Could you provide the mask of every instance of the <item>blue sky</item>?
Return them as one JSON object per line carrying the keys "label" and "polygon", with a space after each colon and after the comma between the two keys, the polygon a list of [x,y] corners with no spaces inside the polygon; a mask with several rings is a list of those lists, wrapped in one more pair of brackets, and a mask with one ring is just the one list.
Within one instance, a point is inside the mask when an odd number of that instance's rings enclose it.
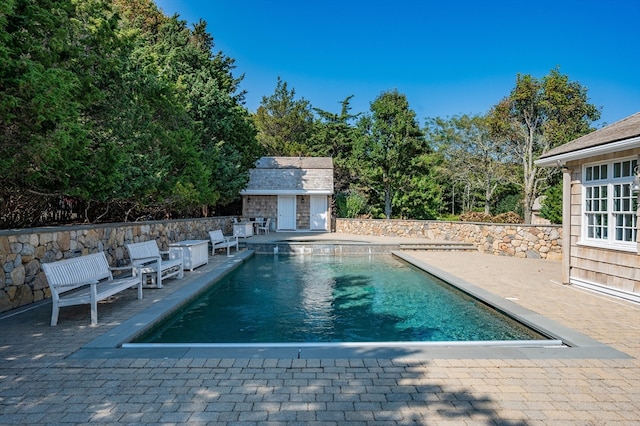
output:
{"label": "blue sky", "polygon": [[273,95],[278,76],[314,107],[336,113],[340,111],[340,102],[352,94],[352,113],[368,111],[371,102],[384,91],[394,89],[405,94],[421,125],[427,117],[448,117],[460,114],[484,114],[514,88],[518,72],[541,78],[554,68],[588,88],[589,101],[602,109],[602,119],[597,124],[610,124],[640,110],[640,1],[634,0],[474,0],[386,0],[239,0],[155,0],[166,15],[177,14],[191,24],[203,18],[216,44],[215,49],[236,60],[235,75],[245,75],[241,88],[247,91],[246,107],[255,112],[263,97]]}

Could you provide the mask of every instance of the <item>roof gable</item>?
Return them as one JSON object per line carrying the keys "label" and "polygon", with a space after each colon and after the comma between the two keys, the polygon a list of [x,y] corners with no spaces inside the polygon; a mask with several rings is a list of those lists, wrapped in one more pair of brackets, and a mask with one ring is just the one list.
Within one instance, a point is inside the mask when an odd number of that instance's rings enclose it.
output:
{"label": "roof gable", "polygon": [[640,137],[640,111],[619,121],[576,139],[563,145],[554,148],[540,156],[541,161],[546,158],[558,156],[569,153],[588,149],[636,137]]}

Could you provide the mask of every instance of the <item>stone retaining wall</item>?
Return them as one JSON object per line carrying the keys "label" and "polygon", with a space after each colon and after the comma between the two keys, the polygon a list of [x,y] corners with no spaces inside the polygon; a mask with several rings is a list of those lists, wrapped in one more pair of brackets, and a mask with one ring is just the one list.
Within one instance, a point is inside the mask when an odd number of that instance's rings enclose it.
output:
{"label": "stone retaining wall", "polygon": [[[128,256],[125,243],[155,239],[162,250],[166,250],[169,243],[191,239],[208,239],[208,230],[222,229],[225,234],[232,234],[231,216],[201,219],[73,226],[0,231],[0,313],[50,297],[50,292],[40,263],[104,251],[111,265],[120,266],[128,264]],[[414,237],[445,241],[459,241],[473,243],[480,252],[519,257],[540,258],[557,260],[561,258],[562,227],[553,225],[538,226],[429,221],[336,219],[336,232],[360,235]]]}
{"label": "stone retaining wall", "polygon": [[533,258],[555,260],[560,260],[562,256],[562,225],[535,225],[429,221],[406,220],[346,219],[336,219],[336,232],[341,233],[360,235],[423,238],[431,240],[466,242],[474,244],[479,252],[523,258]]}
{"label": "stone retaining wall", "polygon": [[0,231],[0,313],[50,297],[50,290],[40,266],[41,262],[48,262],[103,251],[112,266],[121,266],[129,263],[127,252],[125,248],[125,243],[145,241],[153,239],[157,241],[161,250],[166,250],[169,243],[191,239],[209,239],[208,230],[222,229],[225,234],[232,234],[231,217],[216,217],[200,219],[127,223],[38,228]]}

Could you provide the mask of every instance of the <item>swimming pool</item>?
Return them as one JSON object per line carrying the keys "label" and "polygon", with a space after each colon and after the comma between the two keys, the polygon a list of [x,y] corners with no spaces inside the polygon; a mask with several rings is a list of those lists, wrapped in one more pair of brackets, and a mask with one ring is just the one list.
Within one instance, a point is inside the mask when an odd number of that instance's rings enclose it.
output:
{"label": "swimming pool", "polygon": [[185,343],[196,344],[244,344],[277,343],[290,344],[328,342],[444,342],[545,340],[547,337],[523,325],[459,290],[405,262],[389,256],[281,256],[258,255],[216,283],[192,301],[136,339],[136,343],[169,344]]}

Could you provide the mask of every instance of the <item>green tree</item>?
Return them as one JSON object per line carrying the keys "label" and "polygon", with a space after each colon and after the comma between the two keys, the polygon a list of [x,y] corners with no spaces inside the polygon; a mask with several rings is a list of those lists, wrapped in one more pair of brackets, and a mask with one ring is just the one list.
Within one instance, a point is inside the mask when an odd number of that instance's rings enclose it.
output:
{"label": "green tree", "polygon": [[367,213],[367,200],[365,196],[355,191],[348,191],[350,192],[342,191],[344,192],[337,193],[335,197],[336,203],[336,216],[342,218],[356,218]]}
{"label": "green tree", "polygon": [[205,171],[193,185],[203,185],[211,191],[202,194],[201,204],[228,203],[237,198],[240,190],[246,185],[248,178],[247,170],[252,167],[260,155],[260,147],[256,139],[256,131],[248,113],[242,105],[245,93],[238,90],[241,79],[233,78],[234,61],[220,53],[213,55],[212,51],[214,47],[213,39],[206,31],[206,25],[202,20],[194,25],[193,31],[188,30],[184,21],[171,18],[161,29],[161,42],[157,46],[161,53],[163,74],[170,81],[177,81],[176,90],[183,103],[192,122],[197,125],[199,132],[197,147]]}
{"label": "green tree", "polygon": [[592,131],[590,124],[600,118],[600,111],[593,105],[588,102],[587,89],[577,82],[571,82],[566,75],[562,75],[558,69],[553,69],[549,74],[541,79],[537,79],[529,75],[517,75],[516,86],[509,96],[493,107],[489,114],[489,124],[494,137],[504,141],[513,156],[520,161],[523,172],[522,181],[525,223],[531,223],[532,208],[535,200],[546,187],[549,175],[553,170],[537,167],[534,162],[541,155],[550,149]]}
{"label": "green tree", "polygon": [[354,178],[352,169],[349,164],[352,153],[354,141],[357,136],[357,131],[353,122],[357,119],[360,114],[351,114],[350,100],[354,96],[349,96],[341,102],[341,109],[339,113],[334,113],[315,108],[313,109],[319,117],[316,123],[314,132],[310,141],[313,155],[329,157],[333,158],[334,174],[334,189],[336,193],[348,192],[351,184]]}
{"label": "green tree", "polygon": [[[384,92],[371,103],[371,114],[362,117],[358,123],[361,134],[354,146],[353,166],[358,170],[360,184],[366,186],[370,193],[381,199],[385,218],[392,218],[394,203],[403,215],[415,215],[422,216],[429,215],[432,209],[428,206],[439,197],[431,197],[433,189],[429,187],[429,180],[426,172],[431,165],[430,150],[415,118],[415,112],[410,109],[405,95],[395,90]],[[415,203],[421,204],[417,210]]]}
{"label": "green tree", "polygon": [[468,211],[475,209],[474,196],[477,190],[484,205],[484,213],[490,214],[495,195],[501,186],[514,181],[512,162],[503,144],[491,137],[490,131],[485,116],[477,116],[462,115],[452,117],[448,119],[437,118],[428,120],[426,130],[430,140],[437,144],[447,164],[446,171],[452,186],[456,185],[462,188],[463,210]]}
{"label": "green tree", "polygon": [[[120,172],[131,179],[124,192],[132,203],[144,206],[187,212],[197,206],[207,215],[208,206],[218,203],[225,204],[237,198],[238,192],[246,183],[249,169],[258,157],[259,147],[255,138],[255,130],[246,109],[242,105],[244,93],[238,90],[241,79],[233,78],[234,61],[220,53],[214,54],[213,38],[206,30],[206,22],[200,21],[190,30],[184,21],[175,16],[169,18],[161,16],[150,2],[133,3],[117,1],[121,15],[125,17],[122,27],[134,35],[129,38],[133,48],[112,88],[120,93],[123,104],[112,103],[104,107],[111,112],[102,116],[118,118],[119,126],[104,133],[118,133],[128,144]],[[103,140],[99,145],[108,145],[112,140]]]}
{"label": "green tree", "polygon": [[278,77],[274,94],[270,96],[263,96],[261,104],[253,117],[258,134],[257,138],[267,156],[296,156],[312,154],[312,150],[308,144],[314,129],[314,121],[310,103],[305,98],[295,100],[295,89],[289,90],[286,82]]}
{"label": "green tree", "polygon": [[12,0],[0,5],[0,89],[0,173],[3,177],[0,194],[4,199],[17,192],[48,193],[55,191],[68,191],[73,185],[73,177],[86,172],[82,165],[87,146],[85,135],[87,128],[80,123],[82,105],[79,100],[83,94],[80,78],[70,66],[82,54],[72,40],[71,24],[75,11],[71,0],[47,1]]}
{"label": "green tree", "polygon": [[[12,0],[0,4],[0,169],[3,177],[0,193],[0,206],[11,205],[15,212],[27,210],[6,199],[22,197],[22,207],[47,196],[71,198],[85,204],[85,220],[95,221],[103,217],[113,220],[126,220],[133,215],[186,213],[236,199],[260,151],[251,117],[243,106],[244,94],[239,87],[241,79],[233,76],[234,60],[214,51],[213,37],[206,32],[206,22],[198,22],[190,29],[176,16],[169,18],[162,15],[151,0],[128,1],[122,0]],[[0,214],[3,221],[12,215],[4,210]]]}
{"label": "green tree", "polygon": [[555,224],[561,224],[563,219],[562,210],[562,197],[563,193],[562,186],[562,180],[559,180],[558,182],[548,188],[541,199],[541,206],[540,215]]}

